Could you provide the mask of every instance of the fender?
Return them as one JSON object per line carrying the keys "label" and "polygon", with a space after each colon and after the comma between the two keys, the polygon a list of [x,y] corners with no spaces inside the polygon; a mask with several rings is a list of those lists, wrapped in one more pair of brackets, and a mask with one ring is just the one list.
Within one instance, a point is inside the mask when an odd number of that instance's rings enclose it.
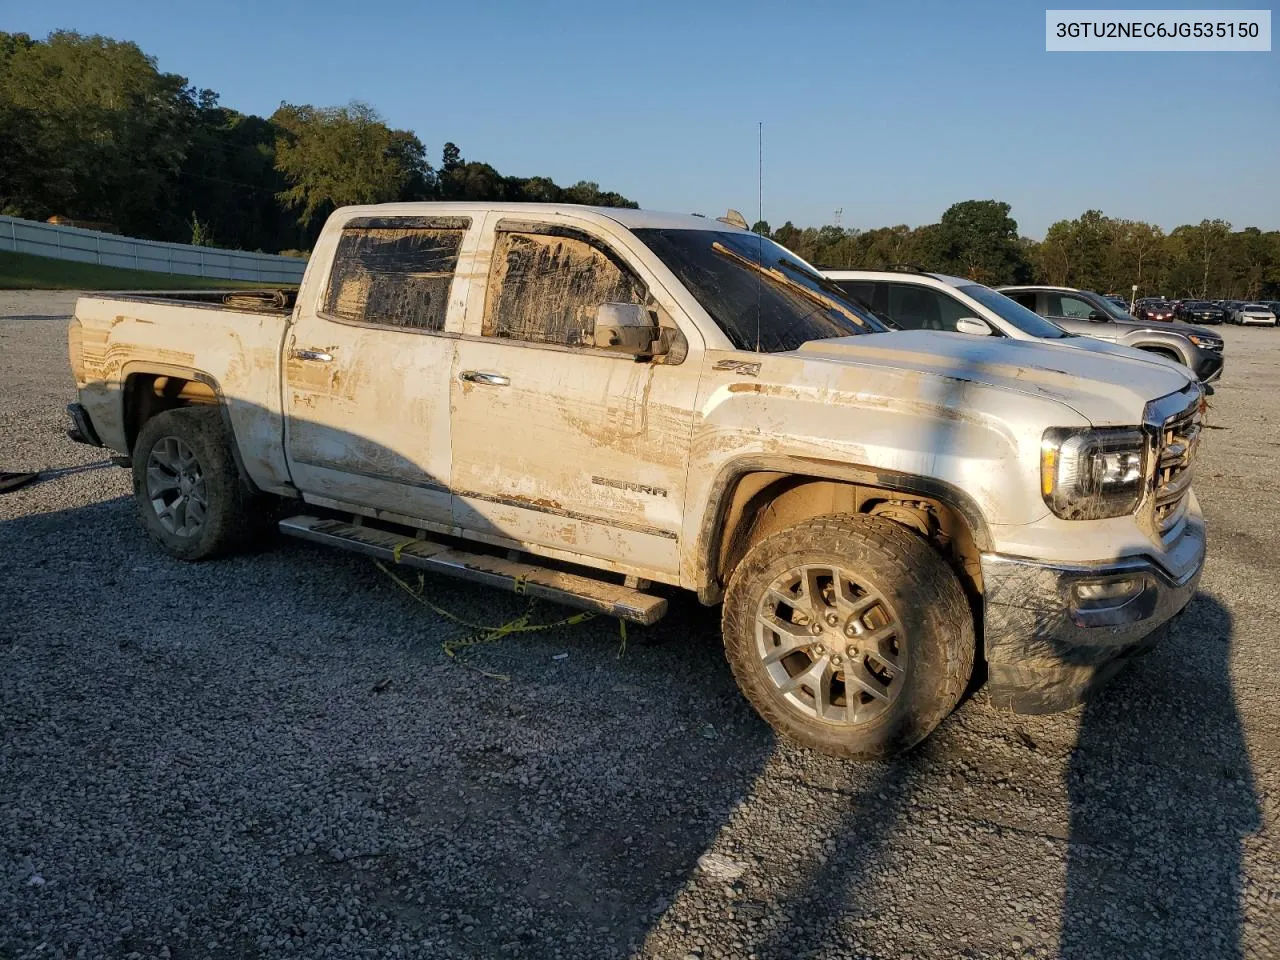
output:
{"label": "fender", "polygon": [[966,521],[979,552],[991,552],[993,542],[983,514],[971,496],[945,481],[866,466],[802,456],[747,456],[728,461],[718,472],[709,493],[709,507],[704,511],[699,534],[700,549],[697,559],[697,590],[700,601],[709,605],[717,602],[721,588],[716,573],[724,532],[724,525],[734,489],[744,475],[759,472],[776,472],[798,477],[849,482],[933,498],[954,510]]}
{"label": "fender", "polygon": [[1179,362],[1194,369],[1194,359],[1188,348],[1188,343],[1183,336],[1173,333],[1166,333],[1162,331],[1142,331],[1131,335],[1132,339],[1121,341],[1123,345],[1135,348],[1148,350],[1155,348],[1173,353],[1177,355]]}
{"label": "fender", "polygon": [[131,379],[136,376],[168,376],[198,382],[208,386],[214,393],[224,429],[231,441],[231,451],[242,486],[254,496],[263,492],[251,479],[244,463],[230,414],[229,406],[221,386],[213,376],[195,369],[172,364],[144,361],[125,364],[121,371],[121,379],[125,387],[121,392],[121,423],[126,425],[126,437],[131,450],[135,437],[128,435],[126,413],[130,399]]}

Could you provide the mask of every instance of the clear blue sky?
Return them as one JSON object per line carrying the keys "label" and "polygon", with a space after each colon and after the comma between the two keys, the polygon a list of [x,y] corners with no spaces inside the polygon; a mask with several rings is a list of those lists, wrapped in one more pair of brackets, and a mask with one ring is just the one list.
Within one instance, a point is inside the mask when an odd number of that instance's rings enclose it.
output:
{"label": "clear blue sky", "polygon": [[1222,216],[1238,227],[1280,228],[1280,53],[1045,53],[1045,3],[925,2],[602,2],[241,2],[0,0],[0,28],[41,36],[58,27],[134,40],[167,70],[220,92],[224,105],[269,115],[281,101],[331,106],[357,99],[372,103],[392,125],[416,130],[435,164],[444,141],[456,141],[467,159],[488,161],[505,174],[550,176],[562,184],[590,178],[651,208],[719,214],[731,205],[756,218],[756,121],[764,121],[764,215],[771,223],[824,224],[842,207],[845,226],[932,223],[954,200],[995,198],[1010,202],[1023,233],[1039,238],[1050,223],[1092,208],[1165,226]]}

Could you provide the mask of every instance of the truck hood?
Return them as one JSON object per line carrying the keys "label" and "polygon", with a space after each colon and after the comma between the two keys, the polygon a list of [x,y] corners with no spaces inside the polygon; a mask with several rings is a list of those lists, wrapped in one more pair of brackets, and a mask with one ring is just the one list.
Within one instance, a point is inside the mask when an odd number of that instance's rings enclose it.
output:
{"label": "truck hood", "polygon": [[1184,389],[1194,380],[1191,372],[1177,364],[1156,363],[1113,350],[1096,351],[1071,345],[997,337],[975,337],[963,334],[915,330],[820,340],[804,343],[795,353],[808,359],[918,371],[923,374],[1049,398],[1066,405],[1096,426],[1140,424],[1147,402]]}
{"label": "truck hood", "polygon": [[1166,356],[1128,346],[1083,335],[1077,335],[1060,341],[1060,345],[1097,354],[1104,354],[1126,358],[1172,369],[1186,376],[1194,377],[1194,372],[1181,363]]}

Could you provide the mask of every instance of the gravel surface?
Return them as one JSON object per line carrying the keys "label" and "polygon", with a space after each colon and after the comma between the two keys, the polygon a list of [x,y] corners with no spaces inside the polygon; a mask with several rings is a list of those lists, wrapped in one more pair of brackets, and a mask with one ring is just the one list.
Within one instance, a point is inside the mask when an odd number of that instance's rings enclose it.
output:
{"label": "gravel surface", "polygon": [[[1197,486],[1210,523],[1210,560],[1199,594],[1168,640],[1082,709],[1052,717],[1017,718],[994,711],[979,692],[913,755],[892,764],[842,764],[778,742],[738,696],[719,649],[716,613],[681,599],[657,627],[631,630],[625,650],[610,620],[512,638],[474,652],[470,665],[511,676],[506,684],[449,661],[439,644],[468,633],[417,604],[364,559],[286,541],[225,561],[188,565],[161,556],[138,528],[125,473],[64,437],[63,406],[74,397],[64,350],[71,294],[0,294],[0,470],[47,470],[43,482],[0,496],[0,957],[664,957],[1274,957],[1280,954],[1280,850],[1277,846],[1280,630],[1280,330],[1224,328],[1229,358],[1199,462]],[[519,597],[433,578],[429,596],[465,618],[497,624],[523,611]]]}

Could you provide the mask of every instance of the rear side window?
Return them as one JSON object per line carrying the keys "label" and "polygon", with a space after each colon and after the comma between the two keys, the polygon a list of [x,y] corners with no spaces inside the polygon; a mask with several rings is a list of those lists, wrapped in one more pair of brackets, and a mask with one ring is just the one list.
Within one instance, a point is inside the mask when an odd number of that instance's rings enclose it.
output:
{"label": "rear side window", "polygon": [[431,331],[444,330],[450,289],[468,220],[456,218],[436,223],[412,219],[385,218],[351,222],[342,230],[324,302],[324,313],[347,321]]}
{"label": "rear side window", "polygon": [[1028,309],[1038,313],[1037,306],[1037,294],[1034,292],[1015,292],[1011,291],[1004,294],[1007,297],[1013,300],[1020,305]]}
{"label": "rear side window", "polygon": [[538,233],[499,230],[488,283],[482,334],[489,337],[572,346],[591,345],[597,307],[605,303],[646,303],[646,291],[642,283],[614,254],[583,236],[560,233]]}
{"label": "rear side window", "polygon": [[866,280],[836,280],[835,283],[848,295],[867,307],[875,307],[876,286],[874,282]]}

